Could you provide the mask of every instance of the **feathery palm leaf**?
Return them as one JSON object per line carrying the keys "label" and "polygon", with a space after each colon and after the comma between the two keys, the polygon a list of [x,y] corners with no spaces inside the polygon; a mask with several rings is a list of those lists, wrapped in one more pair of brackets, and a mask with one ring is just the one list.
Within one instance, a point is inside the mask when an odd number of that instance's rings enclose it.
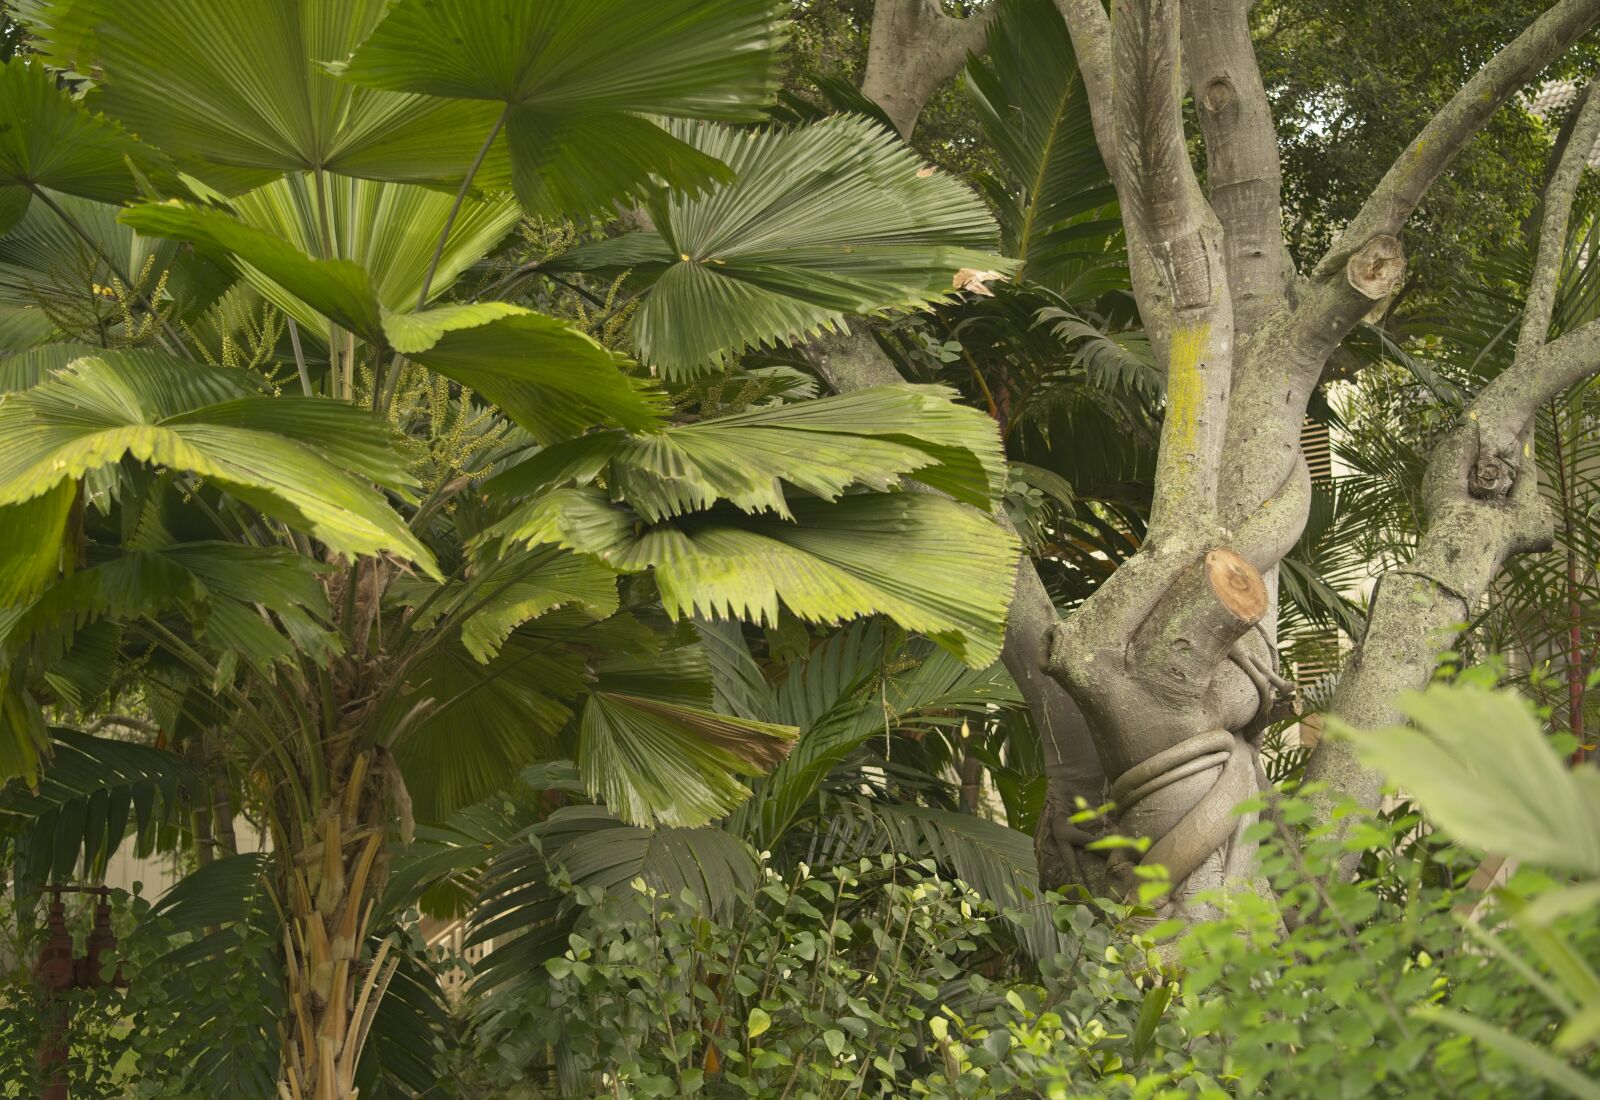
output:
{"label": "feathery palm leaf", "polygon": [[1027,834],[977,816],[925,807],[878,802],[841,800],[837,806],[840,827],[834,830],[831,858],[847,861],[888,851],[914,859],[930,859],[965,882],[1000,910],[1034,958],[1049,958],[1062,949],[1062,939],[1052,923],[1051,911],[1039,883],[1032,838]]}
{"label": "feathery palm leaf", "polygon": [[484,874],[478,905],[473,910],[470,943],[494,941],[495,948],[478,968],[477,988],[488,989],[535,974],[544,961],[567,949],[567,936],[580,913],[549,880],[556,867],[576,886],[617,890],[640,878],[648,887],[677,896],[688,890],[706,905],[724,904],[748,897],[758,882],[759,870],[754,851],[736,836],[717,829],[639,828],[625,824],[598,807],[564,807],[528,830],[528,840],[497,853]]}
{"label": "feathery palm leaf", "polygon": [[209,793],[208,780],[176,753],[64,729],[53,730],[51,760],[34,790],[18,779],[0,789],[0,830],[10,833],[15,862],[14,882],[38,886],[48,878],[70,879],[81,865],[84,875],[93,880],[126,837],[134,837],[138,854],[150,852],[161,830],[175,827],[183,813]]}
{"label": "feathery palm leaf", "polygon": [[1119,222],[1115,214],[1115,193],[1095,140],[1087,96],[1063,18],[1050,0],[1004,0],[990,26],[987,59],[970,58],[965,72],[968,96],[988,144],[994,149],[1005,177],[981,177],[979,182],[1001,222],[1003,249],[1023,265],[1019,276],[1081,300],[1123,284],[1127,273],[1117,271]]}

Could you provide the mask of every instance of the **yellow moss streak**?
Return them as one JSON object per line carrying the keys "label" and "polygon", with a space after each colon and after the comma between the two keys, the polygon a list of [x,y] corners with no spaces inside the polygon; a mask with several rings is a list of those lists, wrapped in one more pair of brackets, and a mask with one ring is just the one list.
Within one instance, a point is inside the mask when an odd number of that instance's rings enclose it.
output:
{"label": "yellow moss streak", "polygon": [[1203,323],[1176,329],[1171,340],[1168,371],[1163,449],[1169,450],[1174,458],[1181,457],[1192,458],[1196,452],[1199,424],[1205,397],[1205,388],[1200,366],[1210,333],[1210,323]]}
{"label": "yellow moss streak", "polygon": [[1202,501],[1208,493],[1200,460],[1204,444],[1201,438],[1207,395],[1207,385],[1202,365],[1211,334],[1210,322],[1175,328],[1171,338],[1168,364],[1165,413],[1157,471],[1155,513],[1152,517],[1152,529],[1164,527],[1169,517],[1179,514],[1188,506]]}

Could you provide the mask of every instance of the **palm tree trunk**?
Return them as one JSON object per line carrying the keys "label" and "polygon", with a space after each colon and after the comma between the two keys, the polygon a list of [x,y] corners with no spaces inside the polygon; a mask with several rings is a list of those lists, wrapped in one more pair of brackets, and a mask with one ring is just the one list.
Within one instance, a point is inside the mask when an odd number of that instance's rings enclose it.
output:
{"label": "palm tree trunk", "polygon": [[355,1076],[361,1050],[375,1010],[394,967],[386,940],[368,961],[362,959],[372,913],[384,878],[383,846],[388,832],[381,781],[370,772],[371,750],[356,755],[336,780],[331,768],[328,795],[315,821],[295,823],[279,872],[279,891],[285,918],[284,944],[289,1015],[284,1037],[284,1065],[280,1096],[289,1100],[349,1100],[357,1095]]}

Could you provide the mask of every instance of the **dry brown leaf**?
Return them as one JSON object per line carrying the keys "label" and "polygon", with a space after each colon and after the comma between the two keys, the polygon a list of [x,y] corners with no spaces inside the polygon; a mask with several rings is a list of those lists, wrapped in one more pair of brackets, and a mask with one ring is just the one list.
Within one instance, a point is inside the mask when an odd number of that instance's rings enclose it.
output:
{"label": "dry brown leaf", "polygon": [[979,296],[992,297],[993,293],[987,287],[987,283],[1004,279],[1004,275],[998,271],[963,268],[955,273],[952,284],[956,290],[968,292]]}

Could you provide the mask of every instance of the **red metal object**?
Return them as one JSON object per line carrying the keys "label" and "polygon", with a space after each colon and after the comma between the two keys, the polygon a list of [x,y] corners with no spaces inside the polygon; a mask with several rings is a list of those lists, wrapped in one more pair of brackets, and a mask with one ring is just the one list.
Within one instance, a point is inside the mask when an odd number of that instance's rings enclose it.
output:
{"label": "red metal object", "polygon": [[[45,993],[44,1015],[51,1025],[36,1058],[41,1074],[50,1080],[40,1093],[41,1100],[70,1100],[66,1068],[70,1049],[70,1004],[60,996],[73,989],[93,989],[121,983],[120,969],[109,981],[102,975],[102,962],[106,953],[115,949],[117,941],[111,927],[108,887],[52,886],[46,925],[48,934],[34,969],[34,977]],[[74,942],[66,925],[63,892],[95,893],[97,898],[93,927],[87,939],[85,956],[74,958]]]}

